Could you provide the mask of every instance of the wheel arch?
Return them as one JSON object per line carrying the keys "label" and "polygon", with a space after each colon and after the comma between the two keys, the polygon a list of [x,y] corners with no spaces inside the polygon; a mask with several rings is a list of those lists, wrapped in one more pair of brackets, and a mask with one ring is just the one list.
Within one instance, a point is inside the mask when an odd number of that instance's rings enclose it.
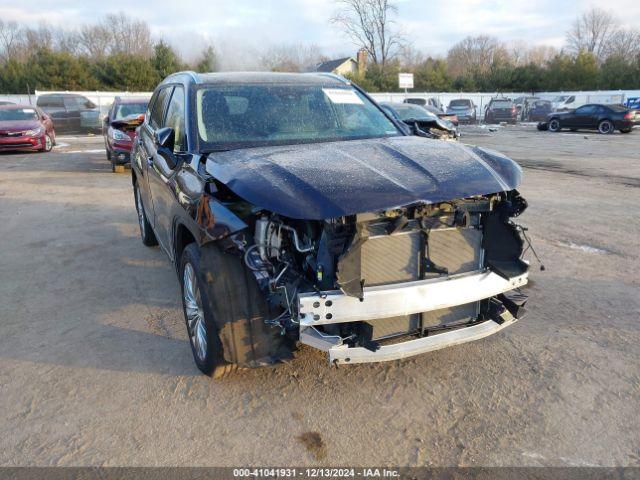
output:
{"label": "wheel arch", "polygon": [[200,243],[197,241],[197,237],[182,221],[177,221],[175,227],[173,247],[173,251],[176,267],[177,269],[180,263],[182,254],[187,245],[195,242],[199,247]]}

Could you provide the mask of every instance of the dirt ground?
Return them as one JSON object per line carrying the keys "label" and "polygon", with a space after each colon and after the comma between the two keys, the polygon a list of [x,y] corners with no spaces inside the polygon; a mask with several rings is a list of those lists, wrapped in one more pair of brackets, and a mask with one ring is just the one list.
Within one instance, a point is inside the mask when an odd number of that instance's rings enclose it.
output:
{"label": "dirt ground", "polygon": [[490,130],[477,127],[464,128],[462,140],[502,151],[524,165],[523,193],[531,208],[521,217],[547,270],[532,269],[528,315],[517,324],[487,339],[392,363],[330,368],[323,354],[305,347],[293,362],[276,368],[241,372],[220,382],[200,375],[193,362],[183,322],[176,274],[161,250],[145,248],[139,240],[129,172],[112,175],[99,138],[66,138],[50,154],[0,154],[0,465],[199,466],[329,465],[368,466],[640,465],[640,132],[604,136],[591,133],[552,134],[528,125]]}

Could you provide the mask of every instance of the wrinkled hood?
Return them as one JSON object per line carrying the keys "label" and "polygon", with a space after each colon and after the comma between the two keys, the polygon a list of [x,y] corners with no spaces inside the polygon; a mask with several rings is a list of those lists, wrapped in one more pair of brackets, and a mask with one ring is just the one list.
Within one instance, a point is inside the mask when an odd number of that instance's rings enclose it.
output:
{"label": "wrinkled hood", "polygon": [[0,121],[0,132],[10,132],[23,131],[35,129],[40,127],[40,122],[37,120],[8,120],[6,121]]}
{"label": "wrinkled hood", "polygon": [[412,136],[377,139],[253,148],[209,154],[206,165],[207,171],[243,199],[267,210],[292,218],[317,220],[387,209],[419,202],[432,203],[511,190],[521,183],[521,169],[517,164],[499,153],[454,142],[448,142]]}

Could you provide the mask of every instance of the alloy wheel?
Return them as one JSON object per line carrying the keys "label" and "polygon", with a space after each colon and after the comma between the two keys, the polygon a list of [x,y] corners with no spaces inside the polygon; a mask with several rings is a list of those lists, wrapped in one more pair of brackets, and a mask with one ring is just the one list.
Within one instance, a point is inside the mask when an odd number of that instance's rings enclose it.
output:
{"label": "alloy wheel", "polygon": [[141,231],[141,235],[144,239],[146,233],[144,212],[140,194],[138,187],[136,185],[135,190],[136,208],[138,216],[140,231]]}
{"label": "alloy wheel", "polygon": [[606,120],[604,120],[599,124],[598,129],[601,134],[608,134],[613,132],[613,126],[610,121]]}
{"label": "alloy wheel", "polygon": [[204,318],[204,312],[202,306],[198,283],[195,271],[191,263],[186,263],[183,275],[183,297],[186,315],[188,333],[195,353],[200,361],[205,361],[207,352],[207,341],[206,328]]}

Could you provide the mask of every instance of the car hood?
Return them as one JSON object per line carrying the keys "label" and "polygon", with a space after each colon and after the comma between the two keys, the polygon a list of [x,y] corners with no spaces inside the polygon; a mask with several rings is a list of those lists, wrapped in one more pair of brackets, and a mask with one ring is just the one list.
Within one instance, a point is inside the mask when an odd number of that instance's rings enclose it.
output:
{"label": "car hood", "polygon": [[0,121],[0,132],[12,132],[30,130],[40,127],[40,123],[36,120],[13,120],[9,121]]}
{"label": "car hood", "polygon": [[515,162],[496,152],[453,142],[407,136],[385,138],[243,149],[209,154],[206,164],[207,172],[248,202],[265,209],[291,218],[317,220],[387,209],[417,203],[433,203],[479,195],[511,190],[517,187],[521,180],[521,169]]}

